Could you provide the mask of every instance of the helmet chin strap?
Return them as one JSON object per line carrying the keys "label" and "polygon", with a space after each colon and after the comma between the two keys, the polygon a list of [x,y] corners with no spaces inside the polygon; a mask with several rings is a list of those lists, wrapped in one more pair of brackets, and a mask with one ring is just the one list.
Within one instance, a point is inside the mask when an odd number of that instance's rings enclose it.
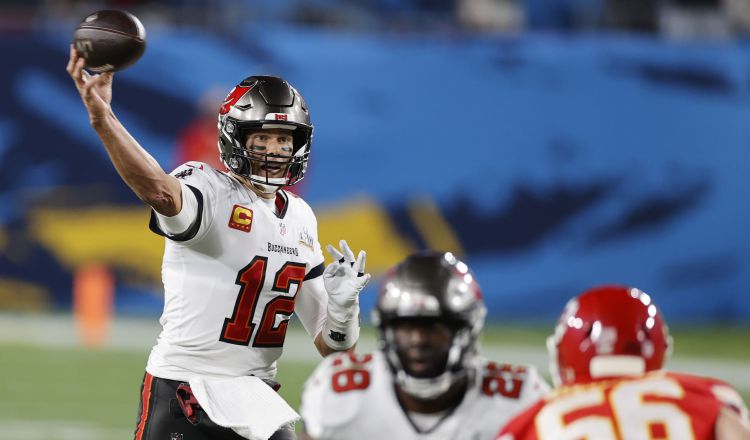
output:
{"label": "helmet chin strap", "polygon": [[[404,368],[400,358],[395,349],[395,339],[391,328],[387,328],[385,338],[388,342],[386,346],[386,355],[391,365],[396,367],[395,382],[405,393],[420,399],[433,399],[447,392],[454,383],[465,377],[475,354],[473,348],[468,346],[470,342],[470,334],[468,330],[459,332],[455,335],[448,353],[445,371],[436,377],[430,378],[419,378],[409,375]],[[462,364],[459,371],[453,371],[458,364]]]}
{"label": "helmet chin strap", "polygon": [[396,382],[403,391],[410,395],[423,400],[429,399],[433,399],[447,392],[450,387],[457,378],[458,374],[452,374],[447,371],[434,378],[416,378],[407,374],[404,370],[399,370],[396,375]]}
{"label": "helmet chin strap", "polygon": [[247,179],[259,192],[268,195],[274,194],[285,186],[286,186],[288,182],[287,178],[283,177],[270,178],[263,176],[254,174],[250,174]]}
{"label": "helmet chin strap", "polygon": [[[244,184],[252,187],[253,189],[262,194],[270,195],[274,194],[284,186],[286,185],[282,183],[262,183],[257,180],[266,180],[259,176],[254,175],[248,176],[244,176],[233,171],[231,172],[241,180]],[[276,179],[268,179],[269,181],[278,180],[282,181],[284,178],[280,178]]]}
{"label": "helmet chin strap", "polygon": [[274,194],[284,186],[282,185],[275,185],[260,183],[256,182],[252,180],[249,180],[252,186],[257,189],[260,193],[271,195],[269,194]]}

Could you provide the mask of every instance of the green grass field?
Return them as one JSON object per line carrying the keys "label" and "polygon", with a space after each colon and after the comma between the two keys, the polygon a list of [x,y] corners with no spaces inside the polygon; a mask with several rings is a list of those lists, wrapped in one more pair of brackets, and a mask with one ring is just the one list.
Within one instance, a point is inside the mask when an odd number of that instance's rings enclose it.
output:
{"label": "green grass field", "polygon": [[[38,347],[16,344],[2,344],[0,351],[0,440],[71,440],[131,438],[136,416],[139,388],[148,351],[112,349],[94,351],[76,348],[62,348]],[[750,328],[721,328],[717,329],[701,329],[673,330],[679,356],[717,361],[724,360],[747,367],[750,373]],[[484,333],[483,348],[501,345],[507,354],[502,360],[513,360],[513,348],[542,347],[547,333],[536,329],[491,327]],[[305,379],[315,365],[314,361],[282,361],[279,365],[279,380],[283,385],[281,393],[293,407],[298,408],[300,390]],[[745,400],[750,399],[750,389],[742,389]],[[373,338],[372,332],[363,332],[363,338]]]}

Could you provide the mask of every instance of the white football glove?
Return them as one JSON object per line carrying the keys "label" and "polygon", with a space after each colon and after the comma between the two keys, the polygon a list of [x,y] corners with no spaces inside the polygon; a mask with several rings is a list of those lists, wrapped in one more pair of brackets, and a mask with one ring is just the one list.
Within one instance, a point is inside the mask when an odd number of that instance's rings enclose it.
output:
{"label": "white football glove", "polygon": [[[341,240],[339,244],[341,251],[329,244],[326,249],[334,261],[327,266],[323,274],[324,285],[329,296],[329,310],[332,304],[337,311],[349,311],[358,305],[358,298],[361,291],[369,281],[371,277],[369,273],[365,273],[366,254],[364,250],[360,251],[356,260],[352,251],[345,240]],[[342,317],[344,321],[352,316]]]}
{"label": "white football glove", "polygon": [[359,333],[359,294],[370,279],[370,274],[364,273],[366,256],[365,251],[360,251],[356,260],[352,251],[344,239],[339,244],[341,251],[328,244],[327,250],[335,261],[328,265],[323,274],[323,282],[328,295],[327,318],[323,330],[323,337],[326,344],[336,350],[346,350],[352,347],[358,339]]}

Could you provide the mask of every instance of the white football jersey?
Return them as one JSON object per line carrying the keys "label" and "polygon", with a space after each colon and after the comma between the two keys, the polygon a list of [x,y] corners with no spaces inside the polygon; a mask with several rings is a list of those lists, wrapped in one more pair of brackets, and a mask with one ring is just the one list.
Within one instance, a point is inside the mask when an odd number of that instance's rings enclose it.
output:
{"label": "white football jersey", "polygon": [[442,415],[428,429],[418,415],[409,416],[399,402],[395,392],[393,375],[382,352],[376,352],[371,355],[332,354],[322,362],[307,381],[302,394],[301,413],[306,432],[316,440],[347,439],[379,439],[396,440],[425,439],[470,440],[494,439],[501,427],[514,416],[538,400],[550,389],[534,367],[498,364],[479,358],[475,361],[473,378],[461,403],[454,409]]}
{"label": "white football jersey", "polygon": [[[262,378],[275,378],[276,360],[280,357],[289,318],[295,311],[311,336],[321,329],[325,320],[326,297],[302,300],[297,296],[303,283],[321,283],[324,260],[317,237],[317,221],[311,209],[300,197],[279,190],[275,201],[264,200],[234,178],[203,163],[189,161],[171,173],[180,180],[184,191],[193,191],[198,201],[198,216],[192,227],[183,233],[166,239],[162,270],[165,300],[161,322],[163,329],[148,359],[147,371],[154,376],[175,380],[189,380],[193,375],[230,376],[256,375]],[[164,236],[157,217],[152,213],[151,229]]]}

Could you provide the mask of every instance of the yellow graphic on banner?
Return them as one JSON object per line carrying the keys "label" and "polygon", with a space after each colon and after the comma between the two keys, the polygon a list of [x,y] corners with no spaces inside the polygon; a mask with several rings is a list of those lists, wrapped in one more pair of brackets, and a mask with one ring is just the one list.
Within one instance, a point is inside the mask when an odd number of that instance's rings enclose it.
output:
{"label": "yellow graphic on banner", "polygon": [[[413,251],[413,246],[408,243],[399,235],[387,213],[374,201],[367,199],[345,202],[336,206],[328,206],[315,209],[318,214],[319,240],[323,249],[328,243],[337,247],[340,240],[345,238],[355,254],[361,249],[367,251],[366,270],[376,276],[383,273],[391,266],[404,258]],[[324,255],[330,262],[330,257],[324,249]]]}
{"label": "yellow graphic on banner", "polygon": [[62,265],[71,271],[85,264],[101,263],[122,269],[138,281],[161,284],[161,263],[165,240],[148,229],[149,211],[147,207],[102,206],[87,209],[40,209],[30,214],[29,228],[33,237],[48,249]]}
{"label": "yellow graphic on banner", "polygon": [[0,278],[0,308],[7,310],[24,311],[47,311],[51,309],[50,296],[48,290],[43,286],[28,281],[6,278]]}
{"label": "yellow graphic on banner", "polygon": [[[30,214],[29,228],[31,235],[54,255],[61,265],[72,271],[85,264],[100,263],[118,269],[134,279],[125,281],[149,282],[159,285],[161,278],[161,262],[164,246],[163,238],[148,230],[149,211],[147,207],[100,206],[87,209],[40,209]],[[415,250],[416,246],[400,235],[388,214],[378,203],[369,199],[356,199],[333,206],[315,207],[318,214],[319,240],[323,248],[327,244],[338,245],[339,240],[345,239],[356,253],[362,248],[367,251],[367,270],[374,275],[379,275]],[[426,241],[461,251],[452,236],[441,234],[443,227],[432,230],[432,238]],[[234,209],[232,219],[236,225],[250,229],[252,222],[252,212],[249,208]],[[436,235],[443,235],[443,240],[436,240]],[[430,217],[435,221],[434,210]]]}
{"label": "yellow graphic on banner", "polygon": [[464,249],[449,223],[442,215],[438,206],[430,197],[422,197],[411,199],[407,206],[409,216],[413,223],[416,227],[425,243],[427,243],[431,249],[442,251],[450,251],[459,256],[465,255]]}

